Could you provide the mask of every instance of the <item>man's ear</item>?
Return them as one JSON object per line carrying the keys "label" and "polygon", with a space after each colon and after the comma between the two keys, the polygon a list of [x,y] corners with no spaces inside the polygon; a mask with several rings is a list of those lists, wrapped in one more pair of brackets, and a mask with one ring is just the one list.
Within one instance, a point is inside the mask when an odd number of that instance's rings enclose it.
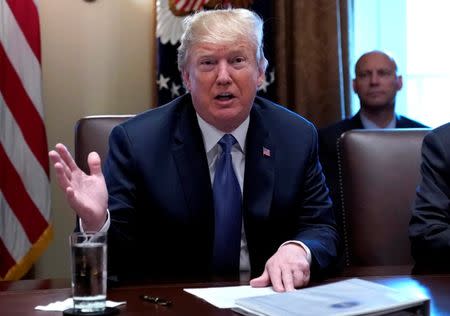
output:
{"label": "man's ear", "polygon": [[401,75],[397,77],[397,91],[401,90],[403,85],[402,77]]}
{"label": "man's ear", "polygon": [[187,91],[190,91],[191,89],[190,75],[189,74],[186,70],[183,70],[182,73],[182,77],[184,85]]}
{"label": "man's ear", "polygon": [[264,70],[260,67],[258,67],[259,73],[258,72],[257,84],[258,89],[263,83],[265,79],[265,74]]}

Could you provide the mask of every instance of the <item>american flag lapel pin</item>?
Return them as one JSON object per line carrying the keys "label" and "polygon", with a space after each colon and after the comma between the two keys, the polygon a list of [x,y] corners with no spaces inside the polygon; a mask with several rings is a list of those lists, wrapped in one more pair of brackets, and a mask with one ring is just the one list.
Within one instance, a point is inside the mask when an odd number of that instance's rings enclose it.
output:
{"label": "american flag lapel pin", "polygon": [[264,157],[269,157],[271,156],[271,152],[270,149],[267,148],[263,146],[262,153]]}

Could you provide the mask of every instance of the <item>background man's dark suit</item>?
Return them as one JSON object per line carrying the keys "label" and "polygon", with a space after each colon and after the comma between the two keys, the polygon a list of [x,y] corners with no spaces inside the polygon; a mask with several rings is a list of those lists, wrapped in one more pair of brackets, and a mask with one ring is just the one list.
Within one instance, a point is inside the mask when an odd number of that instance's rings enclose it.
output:
{"label": "background man's dark suit", "polygon": [[416,261],[415,272],[450,272],[450,123],[448,123],[432,131],[425,137],[422,148],[422,163],[421,168],[422,180],[417,190],[417,194],[412,218],[410,224],[410,237],[412,245],[412,254]]}
{"label": "background man's dark suit", "polygon": [[[361,120],[359,112],[349,119],[345,119],[325,128],[319,129],[318,133],[319,137],[319,158],[322,165],[324,174],[326,178],[326,182],[330,191],[330,196],[333,202],[333,208],[339,233],[342,235],[342,227],[341,204],[339,189],[339,179],[337,143],[340,136],[345,132],[355,129],[364,129]],[[397,115],[396,128],[423,128],[427,126],[402,116]]]}
{"label": "background man's dark suit", "polygon": [[[109,208],[111,215],[111,226],[109,230],[110,272],[126,278],[149,277],[174,278],[207,276],[211,270],[211,264],[214,222],[213,201],[210,176],[200,128],[189,95],[185,95],[164,106],[141,114],[115,128],[110,136],[110,153],[104,167],[109,195]],[[285,240],[300,240],[308,246],[312,254],[311,274],[329,266],[336,253],[338,239],[330,201],[318,160],[317,149],[317,133],[312,124],[295,114],[266,100],[257,97],[251,112],[246,144],[246,164],[243,194],[243,222],[248,243],[252,275],[259,275],[263,270],[265,263]],[[263,148],[270,150],[263,155]]]}

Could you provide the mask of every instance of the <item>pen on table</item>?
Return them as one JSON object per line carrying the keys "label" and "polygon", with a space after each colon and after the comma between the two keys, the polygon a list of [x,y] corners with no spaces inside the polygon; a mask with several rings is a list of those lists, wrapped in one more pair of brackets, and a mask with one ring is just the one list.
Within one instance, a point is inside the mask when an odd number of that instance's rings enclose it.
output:
{"label": "pen on table", "polygon": [[146,301],[163,306],[168,306],[172,305],[172,302],[169,300],[163,298],[147,295],[140,295],[140,298],[145,301]]}

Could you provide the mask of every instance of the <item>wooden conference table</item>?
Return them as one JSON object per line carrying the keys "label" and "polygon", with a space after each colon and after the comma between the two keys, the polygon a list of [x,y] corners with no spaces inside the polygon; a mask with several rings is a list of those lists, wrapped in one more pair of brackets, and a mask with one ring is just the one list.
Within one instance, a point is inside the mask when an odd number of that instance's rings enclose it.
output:
{"label": "wooden conference table", "polygon": [[[228,309],[220,309],[182,290],[186,288],[220,286],[246,284],[248,282],[213,282],[207,283],[161,284],[131,285],[108,289],[108,299],[116,301],[127,301],[126,305],[120,307],[120,315],[193,315],[216,316],[239,315]],[[62,315],[62,312],[50,312],[33,310],[36,305],[45,305],[51,302],[68,298],[71,293],[69,280],[23,280],[12,282],[0,282],[0,315],[7,316],[11,315],[32,316],[51,316]],[[405,291],[413,291],[423,293],[431,298],[431,315],[450,315],[450,275],[422,275],[418,276],[404,275],[394,276],[362,276],[361,278],[379,283]],[[169,299],[173,302],[172,306],[167,307],[143,301],[138,297],[143,294],[151,295]],[[326,281],[336,281],[344,278],[335,278]]]}

